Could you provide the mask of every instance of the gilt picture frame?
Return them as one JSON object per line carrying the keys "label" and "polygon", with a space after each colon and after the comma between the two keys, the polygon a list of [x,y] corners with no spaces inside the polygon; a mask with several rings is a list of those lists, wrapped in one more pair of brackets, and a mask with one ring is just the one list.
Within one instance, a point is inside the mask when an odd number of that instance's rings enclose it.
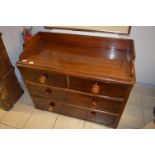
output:
{"label": "gilt picture frame", "polygon": [[130,34],[131,26],[45,26],[45,29],[56,29],[67,30],[80,31],[84,31],[97,32],[112,33],[114,33],[124,35],[128,35]]}

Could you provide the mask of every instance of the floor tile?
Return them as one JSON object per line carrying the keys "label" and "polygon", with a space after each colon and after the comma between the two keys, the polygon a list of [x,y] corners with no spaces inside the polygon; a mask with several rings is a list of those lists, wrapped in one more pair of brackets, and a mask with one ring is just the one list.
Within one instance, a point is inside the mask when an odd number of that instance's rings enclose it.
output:
{"label": "floor tile", "polygon": [[137,93],[131,93],[128,100],[127,104],[138,105],[142,105],[142,95]]}
{"label": "floor tile", "polygon": [[120,121],[119,126],[125,126],[131,128],[142,128],[144,127],[143,114],[142,110],[142,106],[132,105],[127,105],[124,111]]}
{"label": "floor tile", "polygon": [[112,129],[104,125],[91,122],[87,121],[85,121],[84,128],[85,129]]}
{"label": "floor tile", "polygon": [[153,108],[145,107],[143,107],[144,117],[144,121],[145,125],[154,119],[155,119],[154,115],[153,114]]}
{"label": "floor tile", "polygon": [[142,105],[148,107],[155,107],[155,97],[151,96],[143,96],[142,101]]}
{"label": "floor tile", "polygon": [[34,108],[28,105],[19,103],[16,103],[11,111],[8,112],[3,118],[1,122],[7,125],[8,125],[18,128],[22,128],[29,117],[32,113],[34,109]]}
{"label": "floor tile", "polygon": [[82,120],[66,116],[60,115],[58,115],[57,119],[54,126],[55,129],[82,129],[84,125],[84,120]]}
{"label": "floor tile", "polygon": [[116,128],[119,129],[135,129],[132,127],[122,126],[120,125]]}
{"label": "floor tile", "polygon": [[7,114],[7,111],[3,110],[4,109],[0,109],[0,122],[1,120],[4,116],[5,115]]}
{"label": "floor tile", "polygon": [[155,122],[153,121],[149,122],[149,123],[145,125],[144,129],[155,129]]}
{"label": "floor tile", "polygon": [[30,96],[27,90],[25,89],[24,88],[24,93],[17,102],[26,104],[30,105],[34,107],[34,105]]}
{"label": "floor tile", "polygon": [[57,117],[57,114],[45,111],[39,110],[34,110],[33,114],[31,115],[28,121],[25,125],[24,128],[39,129],[47,129],[52,128],[53,124],[54,124]]}
{"label": "floor tile", "polygon": [[0,129],[17,129],[15,128],[10,126],[0,123]]}
{"label": "floor tile", "polygon": [[135,84],[135,85],[132,90],[132,92],[142,94],[140,95],[145,95],[154,96],[155,98],[155,87],[148,86],[140,84]]}

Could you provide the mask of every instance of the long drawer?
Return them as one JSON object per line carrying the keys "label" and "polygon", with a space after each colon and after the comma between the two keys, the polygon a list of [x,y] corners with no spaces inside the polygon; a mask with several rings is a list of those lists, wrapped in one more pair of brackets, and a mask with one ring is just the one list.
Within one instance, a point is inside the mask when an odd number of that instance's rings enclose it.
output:
{"label": "long drawer", "polygon": [[70,103],[70,104],[85,108],[92,109],[100,111],[103,111],[104,113],[108,113],[112,115],[117,115],[119,112],[120,108],[120,104],[123,104],[115,101],[110,101],[103,99],[98,98],[96,97],[92,97],[84,95],[81,95],[73,93],[69,93],[68,98],[68,103]]}
{"label": "long drawer", "polygon": [[73,107],[66,104],[54,101],[52,99],[41,97],[36,96],[32,96],[35,106],[35,107],[39,109],[48,111],[53,112],[59,113],[61,114],[70,116],[82,119],[86,119],[86,118],[88,111],[83,109]]}
{"label": "long drawer", "polygon": [[40,97],[34,96],[31,98],[33,98],[34,104],[36,108],[43,110],[54,112],[59,113],[61,109],[63,104],[58,102],[53,101],[52,99]]}
{"label": "long drawer", "polygon": [[92,121],[98,123],[104,124],[106,125],[110,125],[110,126],[114,124],[116,120],[117,117],[115,116],[105,114],[101,112],[98,112],[94,110],[87,110],[80,108],[74,107],[67,105],[64,104],[61,110],[60,109],[60,114],[71,116],[76,118],[83,119],[88,121]]}
{"label": "long drawer", "polygon": [[42,86],[37,84],[33,84],[29,82],[26,82],[27,87],[28,87],[30,94],[31,92],[32,97],[33,95],[38,96],[51,98],[53,100],[57,102],[67,102],[68,96],[68,92],[62,91],[58,89],[53,89],[46,86]]}
{"label": "long drawer", "polygon": [[103,95],[109,97],[119,98],[123,99],[124,98],[124,94],[126,90],[127,87],[125,85],[121,85],[112,83],[108,83],[92,80],[83,78],[71,77],[70,78],[70,88],[75,90],[82,91],[95,94]]}
{"label": "long drawer", "polygon": [[115,116],[105,114],[100,112],[92,111],[88,111],[86,120],[94,122],[103,124],[112,126],[115,122],[117,117]]}
{"label": "long drawer", "polygon": [[63,88],[67,87],[67,81],[65,76],[60,74],[54,73],[49,72],[41,70],[25,69],[20,69],[21,73],[22,72],[24,79],[30,81],[43,84],[59,87],[63,87]]}
{"label": "long drawer", "polygon": [[61,114],[73,117],[81,119],[85,119],[84,120],[88,117],[87,116],[88,111],[84,109],[79,108],[72,106],[64,104],[60,112],[60,114]]}

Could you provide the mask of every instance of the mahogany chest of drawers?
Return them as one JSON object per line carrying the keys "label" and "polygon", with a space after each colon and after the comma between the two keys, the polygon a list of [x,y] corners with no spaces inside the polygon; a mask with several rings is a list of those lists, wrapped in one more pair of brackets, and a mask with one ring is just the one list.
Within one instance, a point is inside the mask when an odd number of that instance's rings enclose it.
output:
{"label": "mahogany chest of drawers", "polygon": [[0,108],[7,110],[11,109],[13,106],[13,105],[19,98],[23,93],[23,90],[22,90],[14,72],[14,68],[11,63],[6,50],[1,37],[1,32],[0,34]]}
{"label": "mahogany chest of drawers", "polygon": [[131,90],[135,82],[134,59],[135,59],[134,46],[133,40],[125,39],[119,39],[89,36],[70,34],[39,32],[31,40],[26,43],[24,50],[21,54],[17,65],[21,73],[23,79],[32,98],[34,104],[36,108],[74,117],[107,125],[116,129],[124,109]]}

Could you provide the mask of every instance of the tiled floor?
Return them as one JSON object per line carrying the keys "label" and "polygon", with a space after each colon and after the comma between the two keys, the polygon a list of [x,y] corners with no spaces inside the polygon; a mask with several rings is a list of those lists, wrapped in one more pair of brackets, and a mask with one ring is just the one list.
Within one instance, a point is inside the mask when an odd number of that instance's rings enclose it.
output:
{"label": "tiled floor", "polygon": [[[3,129],[22,129],[20,128],[29,129],[53,129],[51,128],[57,129],[61,128],[62,129],[70,128],[83,129],[81,128],[88,129],[107,129],[109,128],[105,126],[100,124],[90,122],[70,117],[48,112],[35,109],[31,100],[26,90],[25,89],[25,94],[18,100],[13,109],[7,112],[3,110],[0,109],[0,128]],[[131,129],[144,128],[144,126],[148,124],[154,117],[152,111],[153,113],[153,108],[155,105],[155,89],[150,87],[151,88],[137,85],[139,86],[134,87],[129,98],[128,102],[121,119],[119,124],[118,129]],[[151,127],[153,126],[152,124]]]}

